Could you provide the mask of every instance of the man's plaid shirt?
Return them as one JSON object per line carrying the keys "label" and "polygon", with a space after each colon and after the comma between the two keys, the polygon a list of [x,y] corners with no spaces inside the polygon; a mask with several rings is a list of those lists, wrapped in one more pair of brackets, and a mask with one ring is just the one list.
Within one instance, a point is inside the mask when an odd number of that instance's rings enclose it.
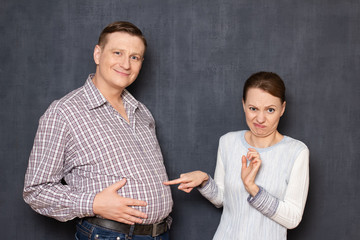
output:
{"label": "man's plaid shirt", "polygon": [[[133,207],[146,213],[149,217],[143,223],[148,224],[157,222],[167,217],[171,211],[173,203],[169,187],[161,183],[168,180],[160,148],[155,133],[155,122],[149,110],[141,103],[136,100],[128,91],[124,90],[122,97],[130,122],[125,121],[121,116],[107,101],[94,85],[91,80],[93,75],[90,75],[84,86],[70,93],[61,99],[52,103],[40,120],[25,179],[24,194],[24,199],[38,213],[55,218],[61,221],[66,221],[77,217],[81,218],[94,215],[92,208],[93,200],[96,194],[105,188],[123,178],[127,179],[126,185],[118,191],[120,196],[146,201],[148,205],[144,207]],[[67,185],[60,183],[63,178]]]}

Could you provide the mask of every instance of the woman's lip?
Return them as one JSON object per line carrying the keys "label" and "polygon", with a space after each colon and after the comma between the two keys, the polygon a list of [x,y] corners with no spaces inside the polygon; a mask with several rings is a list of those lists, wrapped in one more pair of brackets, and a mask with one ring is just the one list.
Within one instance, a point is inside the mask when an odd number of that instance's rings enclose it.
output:
{"label": "woman's lip", "polygon": [[263,125],[254,123],[255,127],[261,128],[265,128],[265,126]]}

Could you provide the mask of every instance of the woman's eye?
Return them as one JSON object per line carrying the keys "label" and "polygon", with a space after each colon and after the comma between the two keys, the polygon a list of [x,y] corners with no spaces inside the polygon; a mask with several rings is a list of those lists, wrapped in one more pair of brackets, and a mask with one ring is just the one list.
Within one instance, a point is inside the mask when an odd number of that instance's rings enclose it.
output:
{"label": "woman's eye", "polygon": [[269,107],[268,112],[271,113],[275,112],[275,109],[271,108],[270,109]]}

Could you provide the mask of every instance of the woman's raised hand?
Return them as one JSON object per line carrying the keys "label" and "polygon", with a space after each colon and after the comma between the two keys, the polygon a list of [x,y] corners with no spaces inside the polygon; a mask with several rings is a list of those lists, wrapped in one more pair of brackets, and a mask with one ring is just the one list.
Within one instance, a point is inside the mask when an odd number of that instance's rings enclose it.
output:
{"label": "woman's raised hand", "polygon": [[182,174],[181,173],[180,178],[179,178],[169,181],[162,183],[165,185],[170,185],[179,184],[178,189],[183,191],[187,193],[191,193],[192,189],[201,185],[202,186],[207,182],[209,178],[208,176],[209,175],[204,172],[200,171],[192,171],[194,172],[190,172]]}
{"label": "woman's raised hand", "polygon": [[[249,150],[246,156],[242,155],[242,163],[241,176],[244,186],[248,193],[252,195],[253,197],[258,193],[259,189],[259,188],[255,183],[255,179],[258,172],[260,168],[261,164],[260,154],[254,149],[253,148],[249,148]],[[250,162],[248,166],[247,164],[247,158]]]}

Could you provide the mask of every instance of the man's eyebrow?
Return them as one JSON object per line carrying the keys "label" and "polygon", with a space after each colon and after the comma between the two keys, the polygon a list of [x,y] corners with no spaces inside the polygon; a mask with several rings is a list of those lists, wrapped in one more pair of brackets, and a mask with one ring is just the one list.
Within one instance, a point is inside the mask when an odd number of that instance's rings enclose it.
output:
{"label": "man's eyebrow", "polygon": [[[116,48],[110,48],[110,51],[126,51],[124,49]],[[129,55],[138,55],[143,56],[143,54],[137,52],[133,52]]]}

